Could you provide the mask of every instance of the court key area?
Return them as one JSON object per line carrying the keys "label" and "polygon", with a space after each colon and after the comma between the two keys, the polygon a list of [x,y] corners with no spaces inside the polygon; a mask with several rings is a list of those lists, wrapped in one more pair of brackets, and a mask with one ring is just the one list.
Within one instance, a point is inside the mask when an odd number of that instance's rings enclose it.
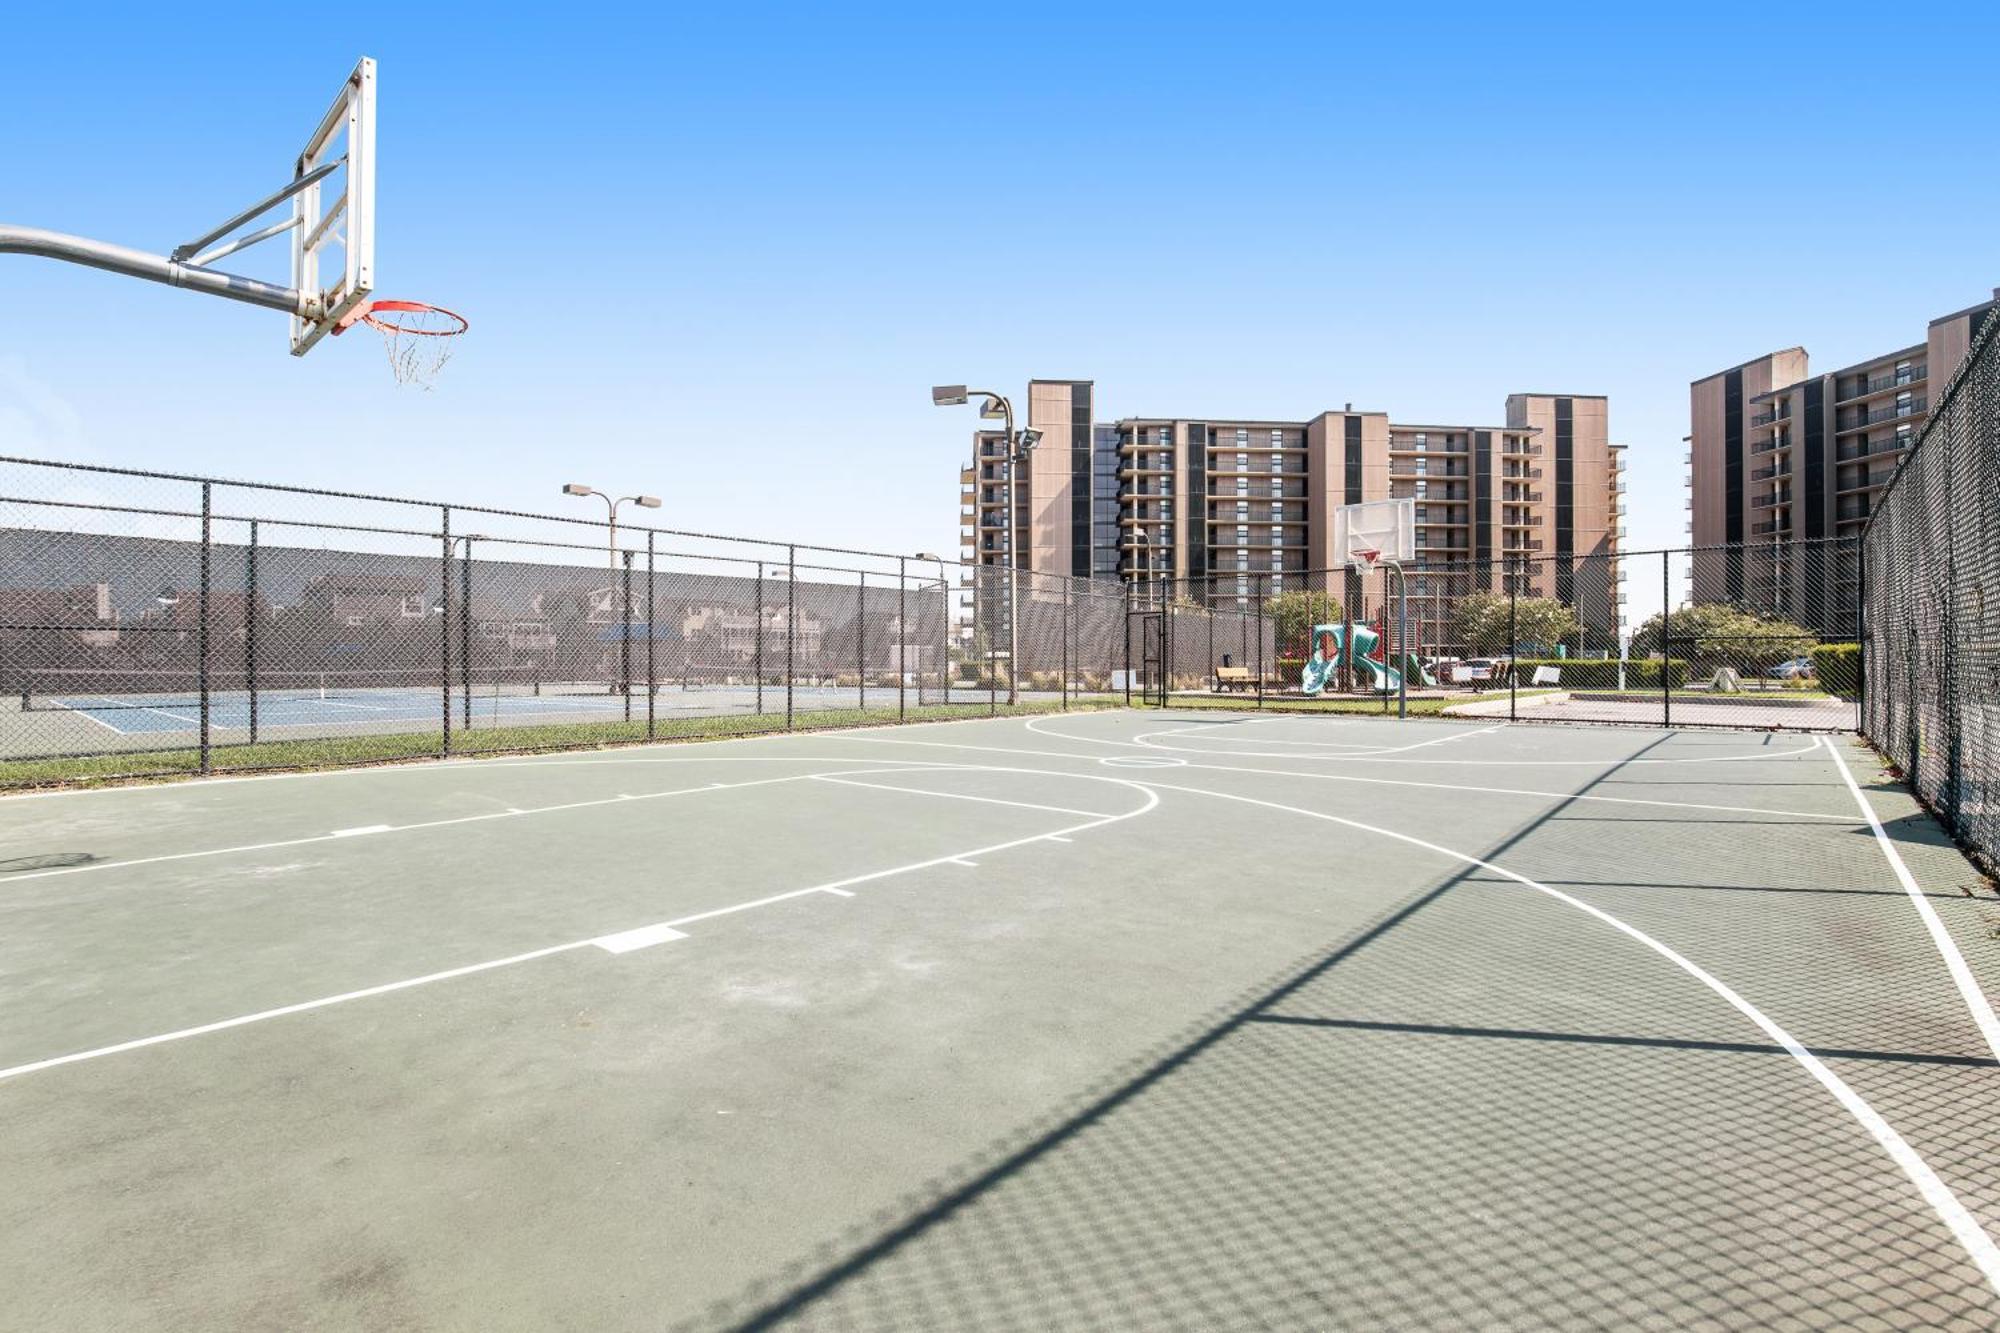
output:
{"label": "court key area", "polygon": [[0,1325],[25,1328],[762,1328],[1991,1327],[2000,1322],[2000,1158],[1993,1153],[2000,903],[1933,823],[1852,737],[1123,709],[0,798]]}

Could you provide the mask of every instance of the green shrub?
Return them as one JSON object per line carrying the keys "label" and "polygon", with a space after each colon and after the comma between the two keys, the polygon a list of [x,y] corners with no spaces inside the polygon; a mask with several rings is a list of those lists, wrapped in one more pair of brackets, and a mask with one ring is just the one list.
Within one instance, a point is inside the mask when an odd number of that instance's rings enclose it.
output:
{"label": "green shrub", "polygon": [[[1620,685],[1618,661],[1599,659],[1521,658],[1516,660],[1516,681],[1522,685],[1531,685],[1536,667],[1550,666],[1560,668],[1560,687],[1579,689],[1618,689]],[[1624,662],[1624,689],[1660,689],[1662,664],[1658,659],[1638,659]],[[1680,688],[1686,685],[1688,677],[1688,663],[1677,660],[1672,663],[1670,688]]]}
{"label": "green shrub", "polygon": [[1818,645],[1810,651],[1815,676],[1820,687],[1831,693],[1848,698],[1855,697],[1859,692],[1861,677],[1861,646],[1855,642]]}

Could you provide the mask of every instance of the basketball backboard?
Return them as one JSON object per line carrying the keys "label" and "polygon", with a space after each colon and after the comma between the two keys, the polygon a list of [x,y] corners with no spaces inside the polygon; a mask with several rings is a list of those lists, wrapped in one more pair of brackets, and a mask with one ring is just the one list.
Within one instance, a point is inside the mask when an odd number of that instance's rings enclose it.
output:
{"label": "basketball backboard", "polygon": [[1399,498],[1340,506],[1333,511],[1333,540],[1332,559],[1337,566],[1366,570],[1383,561],[1401,565],[1414,560],[1416,553],[1415,499]]}
{"label": "basketball backboard", "polygon": [[296,184],[331,164],[336,168],[309,183],[292,196],[292,286],[309,300],[290,320],[291,354],[302,356],[367,300],[374,287],[376,88],[376,61],[363,57],[346,80],[296,160],[292,177]]}

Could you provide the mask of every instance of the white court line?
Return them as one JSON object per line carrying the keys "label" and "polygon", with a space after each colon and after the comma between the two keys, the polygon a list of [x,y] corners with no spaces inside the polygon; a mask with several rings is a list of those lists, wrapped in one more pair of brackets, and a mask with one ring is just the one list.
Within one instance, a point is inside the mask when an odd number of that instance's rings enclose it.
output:
{"label": "white court line", "polygon": [[[0,789],[0,811],[17,802],[150,793],[197,793],[224,785],[381,776],[387,774],[431,774],[471,768],[525,768],[590,765],[600,763],[664,762],[668,760],[634,760],[612,757],[627,751],[685,750],[784,741],[825,732],[776,730],[749,735],[699,738],[666,737],[653,741],[637,740],[612,744],[601,758],[570,758],[557,754],[525,754],[507,751],[446,757],[419,757],[340,768],[260,773],[232,773],[201,777],[182,777],[175,775],[136,775],[133,780],[102,786],[28,790]],[[905,731],[966,726],[994,721],[990,716],[837,727],[842,735],[890,730]],[[339,726],[364,724],[327,722],[319,725]],[[151,734],[112,729],[122,735]],[[774,761],[805,756],[770,756]]]}
{"label": "white court line", "polygon": [[1996,1293],[2000,1293],[2000,1248],[1939,1176],[1876,1110],[1807,1048],[1735,990],[1663,942],[1591,904],[1497,864],[1409,835],[1333,815],[1239,795],[1166,783],[1152,783],[1158,787],[1279,810],[1383,836],[1500,875],[1586,913],[1646,947],[1710,989],[1781,1046],[1827,1090],[1873,1138],[1907,1176],[1960,1243]]}
{"label": "white court line", "polygon": [[132,734],[97,717],[92,709],[110,705],[90,705],[80,706],[64,699],[54,711],[80,716],[116,735],[123,736]]}
{"label": "white court line", "polygon": [[546,948],[293,1004],[198,1026],[155,1035],[0,1070],[0,1080],[231,1029],[273,1019],[505,967],[585,947],[594,941],[580,940]]}
{"label": "white court line", "polygon": [[[1360,756],[1337,756],[1347,762],[1379,764],[1435,764],[1467,767],[1566,766],[1591,767],[1615,767],[1637,765],[1698,764],[1791,758],[1814,752],[1818,748],[1815,743],[1796,750],[1695,758],[1651,758],[1568,760],[1512,759],[1504,760],[1403,758]],[[1214,754],[1185,747],[1140,744],[1135,741],[1123,741],[1076,735],[1044,729],[1035,724],[1047,720],[1038,716],[1024,719],[1026,729],[1048,737],[1080,743],[1168,751],[1179,749],[1187,753]],[[1280,753],[1251,752],[1238,752],[1234,757],[1287,759],[1296,757]],[[838,733],[806,733],[818,735],[833,735]]]}
{"label": "white court line", "polygon": [[1836,745],[1829,739],[1821,737],[1897,879],[1910,898],[1972,1018],[1995,1058],[2000,1059],[2000,1021],[1955,942],[1921,889],[1874,810],[1867,800]]}
{"label": "white court line", "polygon": [[596,938],[591,942],[597,947],[613,954],[621,954],[675,940],[688,938],[685,933],[665,925],[655,925]]}
{"label": "white court line", "polygon": [[780,777],[728,784],[724,788],[713,784],[645,794],[641,797],[620,796],[523,809],[512,809],[399,825],[372,825],[330,833],[259,843],[197,850],[24,873],[7,877],[7,883],[236,854],[301,846],[363,834],[402,833],[617,804],[636,799],[650,800],[715,791],[806,780],[813,774],[793,774]]}
{"label": "white court line", "polygon": [[[1851,816],[1830,813],[1638,798],[1624,798],[1581,793],[1498,787],[1230,765],[1184,762],[1181,767],[1187,771],[1211,771],[1389,787],[1500,795],[1753,815],[1775,815],[1851,825],[1856,822]],[[1098,762],[1090,754],[976,745],[957,742],[920,741],[891,737],[846,737],[857,742],[965,750],[1021,756],[1067,759],[1083,763]],[[844,757],[842,762],[863,762]],[[830,733],[826,739],[840,739]]]}
{"label": "white court line", "polygon": [[[1366,744],[1351,742],[1294,741],[1263,737],[1244,737],[1244,742],[1254,744],[1274,744],[1325,749],[1335,747],[1358,750],[1359,754],[1286,755],[1272,756],[1282,758],[1320,758],[1339,761],[1377,755],[1394,754],[1458,740],[1499,730],[1505,723],[1472,730],[1457,731],[1405,746],[1379,748]],[[1218,757],[1231,757],[1232,752],[1227,750],[1204,751],[1184,745],[1160,746],[1147,744],[1152,738],[1202,732],[1202,723],[1193,727],[1144,732],[1135,736],[1132,743],[1150,748],[1189,753],[1203,753]],[[1233,742],[1227,735],[1214,735],[1215,740],[1225,745]],[[1256,757],[1255,753],[1234,752],[1237,757]]]}
{"label": "white court line", "polygon": [[1024,802],[969,794],[916,789],[887,784],[871,783],[844,777],[822,777],[815,775],[812,780],[833,784],[948,799],[968,801],[1084,817],[1099,817],[1102,812]]}
{"label": "white court line", "polygon": [[[964,858],[1000,852],[1056,837],[1088,831],[1150,813],[1160,805],[1160,794],[1141,784],[1101,775],[1087,775],[1087,779],[1129,787],[1143,794],[1146,800],[1133,810],[1063,827],[1049,834],[1035,834],[700,912],[606,936],[595,936],[486,961],[197,1026],[1,1069],[0,1081],[49,1069],[194,1037],[522,963],[600,944],[600,940],[682,927],[814,894],[853,898],[851,887],[950,863],[973,864]],[[1039,770],[980,766],[935,765],[930,767],[985,772],[1001,771],[1044,776],[1077,776]],[[768,781],[795,781],[807,775]]]}

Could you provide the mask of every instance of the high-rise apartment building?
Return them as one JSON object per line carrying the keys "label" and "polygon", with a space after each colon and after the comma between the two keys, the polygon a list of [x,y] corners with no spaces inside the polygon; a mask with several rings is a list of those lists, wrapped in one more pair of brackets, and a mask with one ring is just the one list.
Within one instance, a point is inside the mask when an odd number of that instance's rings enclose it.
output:
{"label": "high-rise apartment building", "polygon": [[1804,347],[1786,348],[1696,380],[1690,389],[1690,537],[1695,547],[1745,546],[1746,550],[1693,561],[1693,595],[1696,601],[1732,601],[1792,613],[1810,623],[1825,620],[1854,603],[1859,568],[1850,553],[1814,555],[1798,543],[1860,534],[1880,493],[1921,430],[1938,389],[1950,378],[1983,321],[2000,305],[2000,288],[1992,300],[1930,321],[1925,338],[1829,373],[1811,375]]}
{"label": "high-rise apartment building", "polygon": [[1502,587],[1498,566],[1512,558],[1519,564],[1518,588],[1586,606],[1592,625],[1616,626],[1619,597],[1604,561],[1581,588],[1575,574],[1584,558],[1616,552],[1623,505],[1622,449],[1609,441],[1606,399],[1590,395],[1518,394],[1508,397],[1502,425],[1396,425],[1383,413],[1347,409],[1292,421],[1175,416],[1133,417],[1091,427],[1089,382],[1037,380],[1030,385],[1027,422],[1045,434],[1024,470],[1011,526],[1005,516],[1005,456],[998,431],[975,435],[973,463],[962,472],[962,549],[967,563],[1004,565],[1013,551],[1020,567],[1085,577],[1190,581],[1215,603],[1305,586],[1308,572],[1334,567],[1331,511],[1344,504],[1402,496],[1417,501],[1418,570],[1485,562],[1492,588]]}

